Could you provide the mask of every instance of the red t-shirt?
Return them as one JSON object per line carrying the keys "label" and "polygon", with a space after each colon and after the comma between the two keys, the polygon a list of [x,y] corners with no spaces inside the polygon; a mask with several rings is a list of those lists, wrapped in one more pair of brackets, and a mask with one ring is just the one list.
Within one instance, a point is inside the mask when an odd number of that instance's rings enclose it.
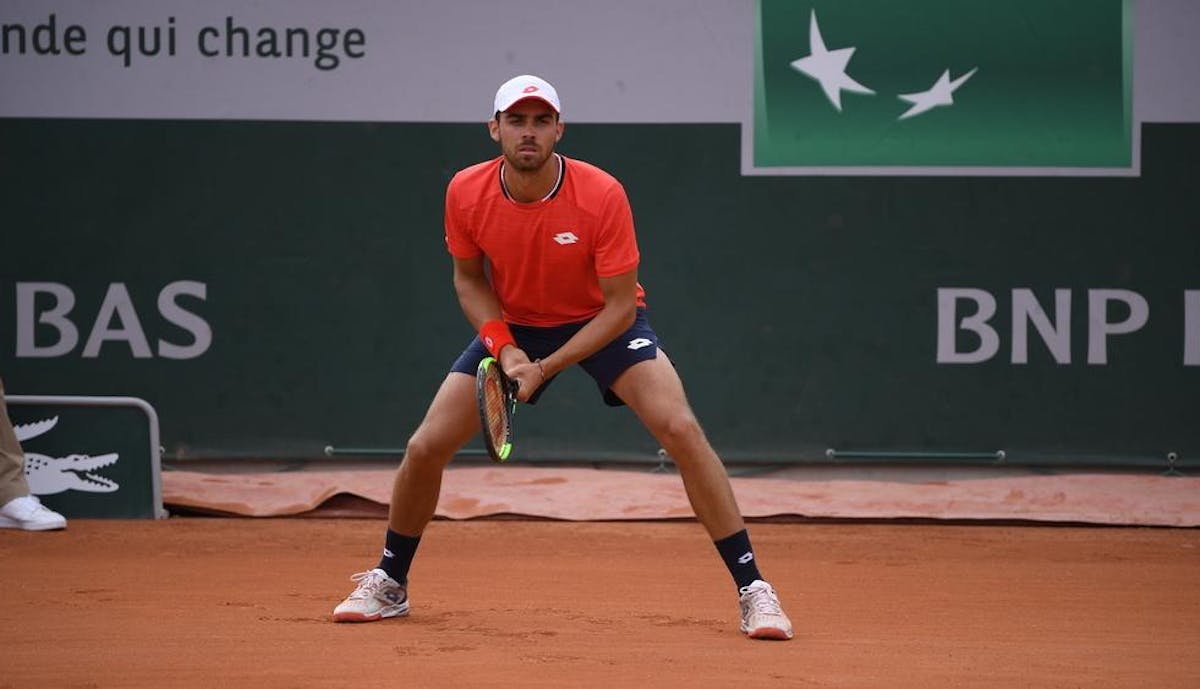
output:
{"label": "red t-shirt", "polygon": [[[563,170],[557,189],[547,199],[532,203],[517,203],[506,194],[499,175],[503,156],[462,170],[451,180],[446,195],[445,236],[449,252],[461,260],[485,255],[490,264],[490,275],[505,321],[525,325],[548,326],[588,320],[605,306],[598,279],[624,274],[637,267],[639,259],[631,209],[622,185],[609,174],[590,164],[562,156]],[[645,306],[644,289],[637,285],[637,305]]]}

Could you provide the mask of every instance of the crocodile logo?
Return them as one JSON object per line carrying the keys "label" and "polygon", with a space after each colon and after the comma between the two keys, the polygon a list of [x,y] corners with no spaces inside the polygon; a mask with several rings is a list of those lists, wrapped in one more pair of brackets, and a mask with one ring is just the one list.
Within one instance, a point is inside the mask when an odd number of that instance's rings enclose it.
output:
{"label": "crocodile logo", "polygon": [[[25,475],[31,492],[36,495],[51,495],[71,490],[96,493],[108,493],[117,491],[120,487],[116,482],[92,472],[117,463],[119,456],[118,452],[99,455],[73,454],[63,457],[54,457],[32,452],[25,452]],[[43,435],[55,427],[58,421],[56,417],[14,427],[17,439],[21,442]]]}

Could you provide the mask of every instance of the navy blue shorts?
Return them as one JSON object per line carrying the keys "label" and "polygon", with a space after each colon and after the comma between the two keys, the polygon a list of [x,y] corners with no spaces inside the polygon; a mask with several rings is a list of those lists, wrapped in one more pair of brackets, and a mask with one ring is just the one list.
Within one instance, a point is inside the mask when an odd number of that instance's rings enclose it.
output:
{"label": "navy blue shorts", "polygon": [[[628,330],[601,349],[578,363],[595,381],[603,396],[605,403],[611,406],[621,406],[625,403],[611,391],[611,385],[625,370],[637,363],[656,358],[658,349],[658,339],[648,322],[644,309],[639,308],[634,322]],[[545,358],[556,351],[588,322],[587,321],[558,326],[540,327],[510,324],[510,329],[519,347],[526,352],[531,360]],[[490,354],[477,336],[452,365],[452,371],[475,375],[480,361]],[[552,376],[534,394],[528,402],[533,405],[557,376]]]}

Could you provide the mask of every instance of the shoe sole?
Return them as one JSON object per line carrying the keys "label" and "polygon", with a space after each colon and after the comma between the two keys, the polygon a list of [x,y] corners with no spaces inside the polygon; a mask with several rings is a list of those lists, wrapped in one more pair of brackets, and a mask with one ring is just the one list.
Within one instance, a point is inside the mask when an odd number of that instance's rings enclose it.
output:
{"label": "shoe sole", "polygon": [[28,531],[39,531],[60,530],[66,528],[66,523],[53,522],[49,523],[36,523],[20,522],[6,517],[0,516],[0,528],[10,528]]}
{"label": "shoe sole", "polygon": [[408,607],[406,606],[397,610],[384,610],[378,613],[373,614],[369,614],[354,612],[334,612],[332,621],[340,623],[362,623],[379,621],[386,618],[407,616],[409,613]]}
{"label": "shoe sole", "polygon": [[760,629],[750,630],[742,630],[749,638],[759,640],[789,640],[793,638],[793,634],[787,630],[777,628],[765,627]]}

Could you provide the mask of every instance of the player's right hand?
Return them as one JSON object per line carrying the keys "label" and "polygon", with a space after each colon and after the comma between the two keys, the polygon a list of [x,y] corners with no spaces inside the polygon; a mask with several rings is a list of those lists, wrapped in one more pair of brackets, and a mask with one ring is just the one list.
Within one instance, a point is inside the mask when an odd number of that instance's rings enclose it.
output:
{"label": "player's right hand", "polygon": [[515,346],[511,345],[503,348],[500,353],[500,364],[502,369],[508,377],[518,383],[518,389],[516,395],[517,400],[525,403],[542,383],[541,371],[538,366],[531,361],[525,351]]}

